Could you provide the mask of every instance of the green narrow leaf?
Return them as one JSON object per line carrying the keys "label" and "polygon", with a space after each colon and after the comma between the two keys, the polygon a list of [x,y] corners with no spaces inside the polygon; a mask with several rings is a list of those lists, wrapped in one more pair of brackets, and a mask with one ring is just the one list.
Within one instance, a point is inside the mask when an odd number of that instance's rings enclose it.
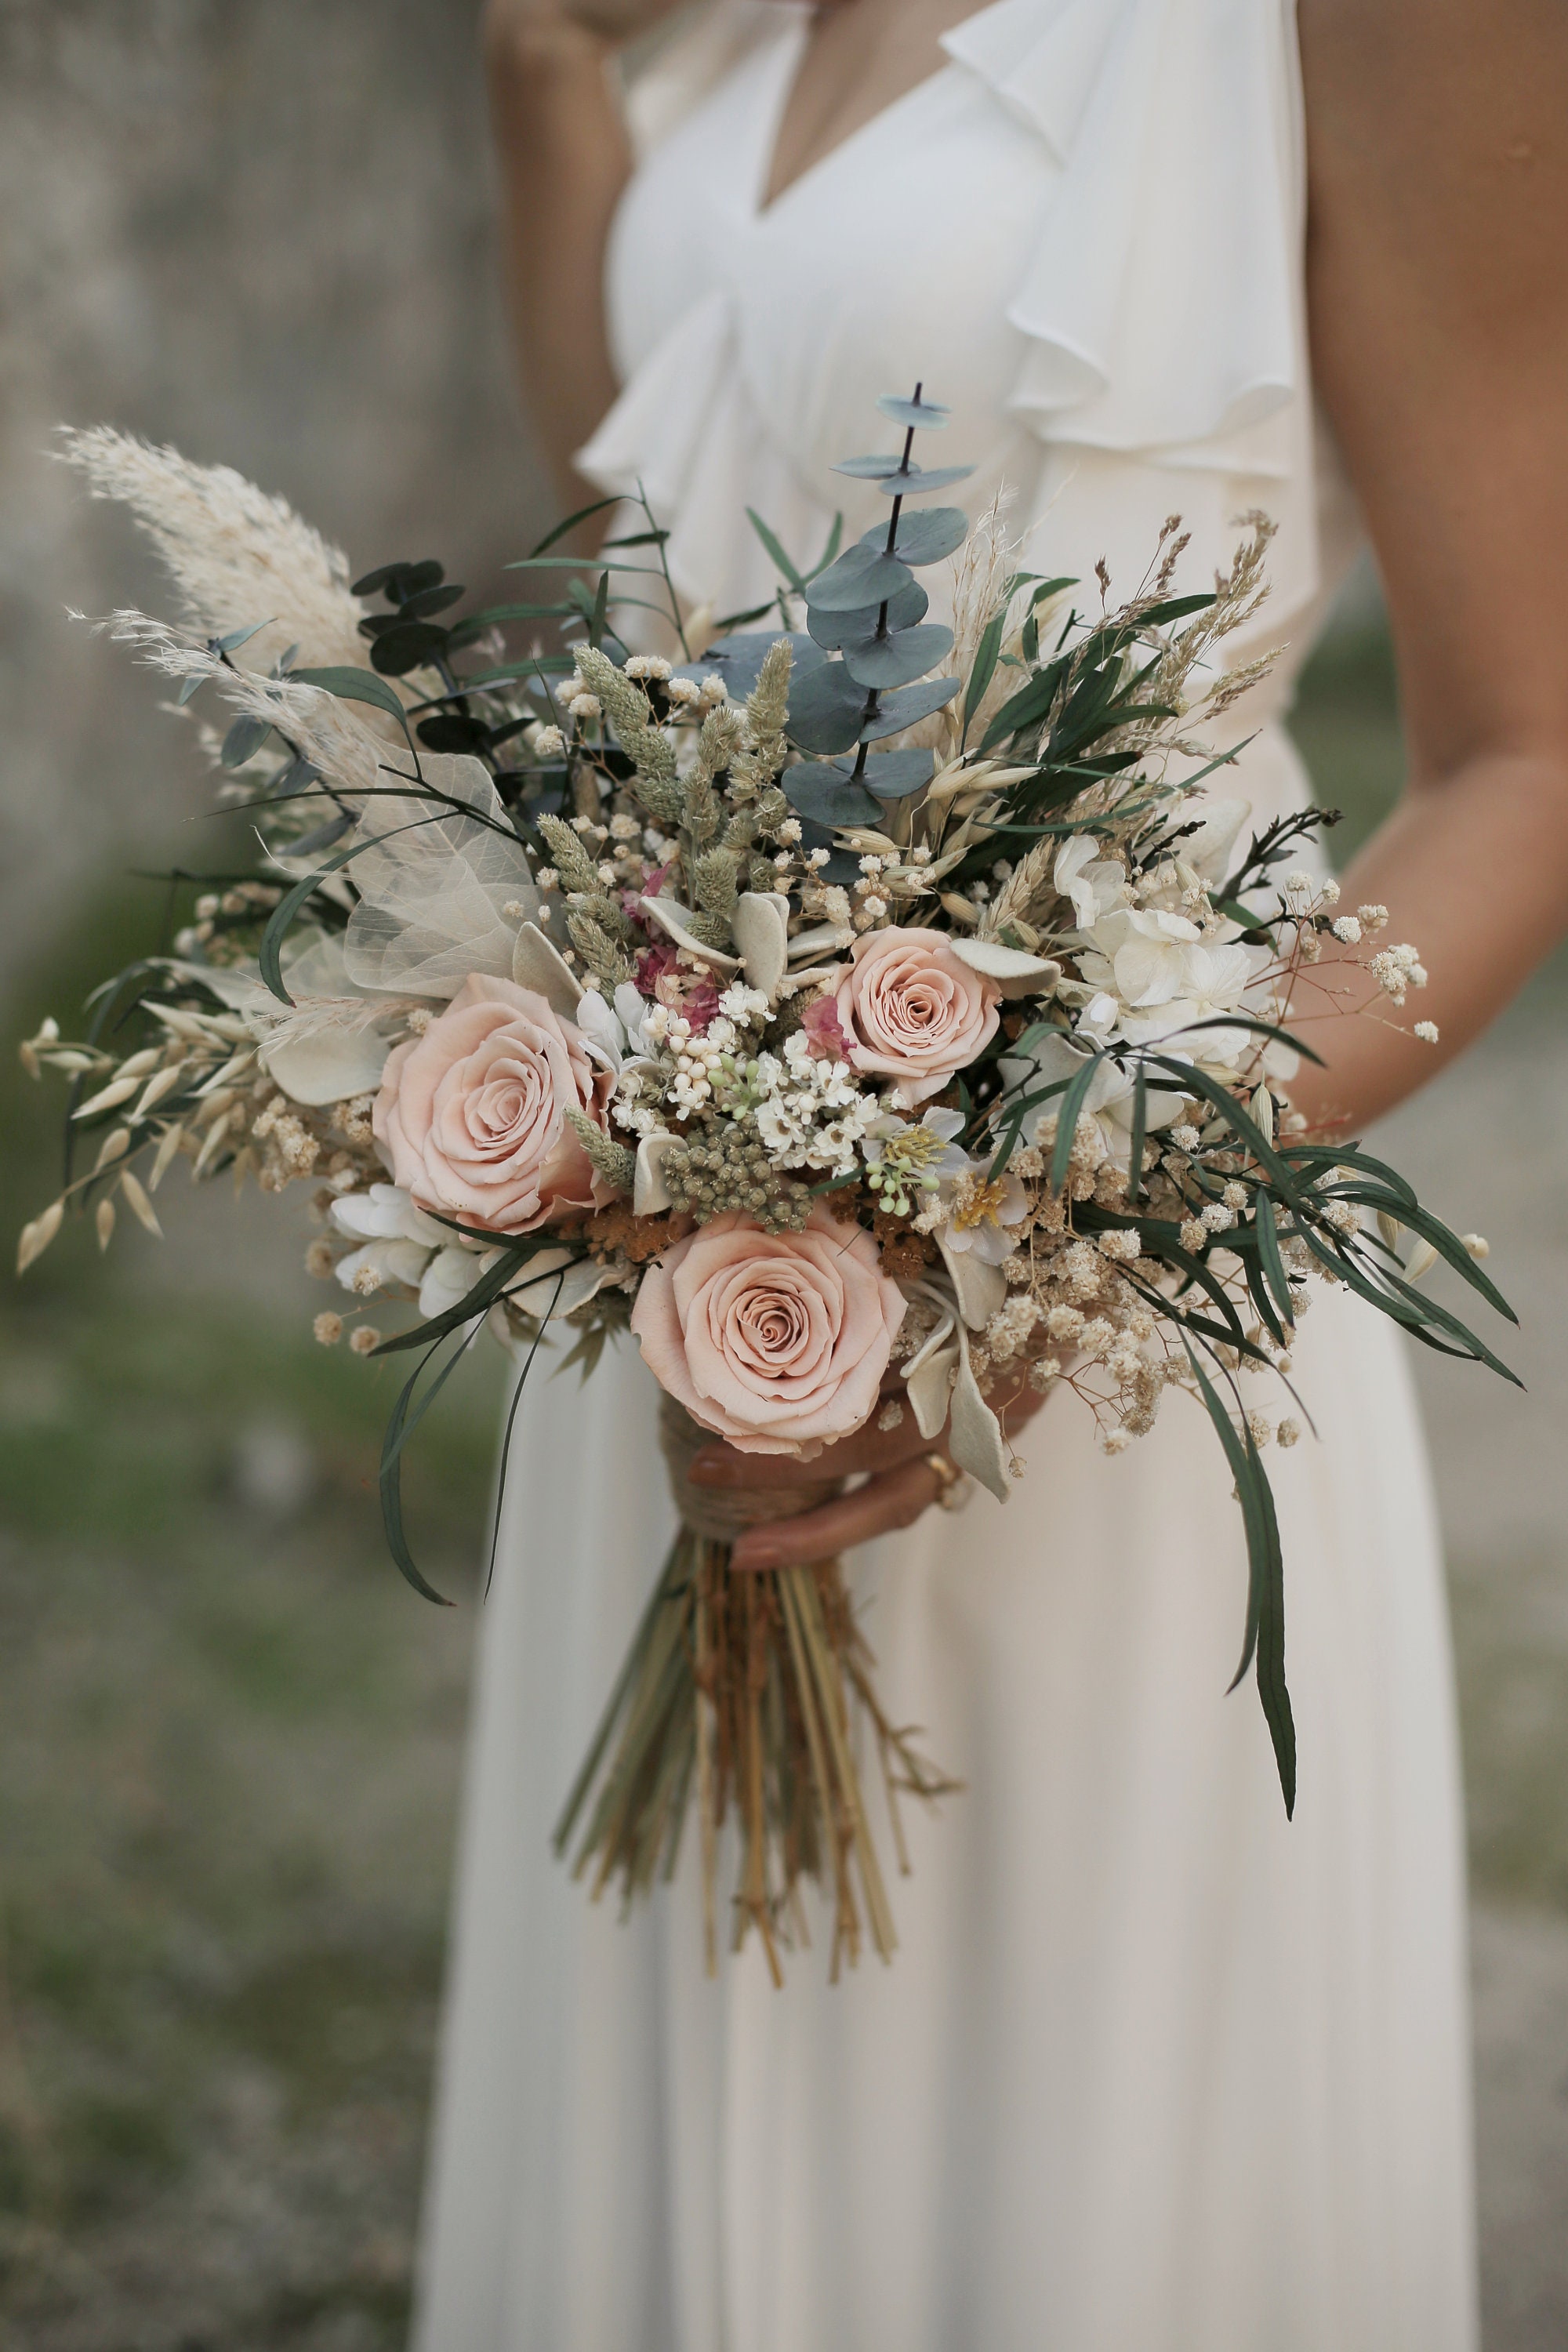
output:
{"label": "green narrow leaf", "polygon": [[1058,1117],[1058,1129],[1049,1174],[1049,1189],[1058,1193],[1065,1183],[1079,1117],[1098,1067],[1104,1055],[1093,1052],[1066,1087]]}
{"label": "green narrow leaf", "polygon": [[349,862],[364,845],[353,845],[328,860],[325,865],[301,879],[283,898],[269,919],[260,944],[258,960],[261,978],[273,994],[288,1006],[295,1003],[283,983],[280,968],[280,954],[287,934],[300,908],[329,876]]}
{"label": "green narrow leaf", "polygon": [[[280,968],[280,951],[296,915],[320,884],[366,849],[405,831],[437,821],[429,815],[364,841],[356,841],[295,885],[274,909],[261,940],[258,959],[260,975],[268,988],[286,1005],[295,1004],[283,984]],[[441,811],[454,805],[447,795],[419,795],[437,801]]]}
{"label": "green narrow leaf", "polygon": [[1140,1064],[1135,1075],[1130,1145],[1127,1197],[1129,1203],[1136,1202],[1141,1187],[1145,1139],[1147,1105],[1145,1075]]}
{"label": "green narrow leaf", "polygon": [[582,522],[623,503],[617,495],[599,499],[575,511],[555,526],[531,551],[530,561],[537,560],[556,545]]}
{"label": "green narrow leaf", "polygon": [[262,630],[271,625],[270,620],[263,620],[229,633],[218,638],[216,642],[219,650],[226,654],[237,650]]}
{"label": "green narrow leaf", "polygon": [[1295,1727],[1285,1673],[1285,1637],[1282,1554],[1271,1489],[1255,1444],[1238,1432],[1185,1337],[1182,1341],[1235,1477],[1242,1508],[1249,1566],[1247,1618],[1241,1662],[1230,1688],[1235,1690],[1256,1656],[1258,1688],[1273,1747],[1288,1819],[1293,1816],[1297,1780]]}
{"label": "green narrow leaf", "polygon": [[589,618],[588,629],[590,643],[595,647],[601,646],[606,627],[609,604],[610,576],[607,571],[602,573]]}
{"label": "green narrow leaf", "polygon": [[962,722],[961,750],[966,745],[968,731],[994,676],[1000,652],[1006,614],[1005,605],[988,622],[980,640],[965,693]]}
{"label": "green narrow leaf", "polygon": [[492,1528],[484,1590],[487,1601],[494,1573],[500,1530],[512,1436],[524,1387],[545,1333],[557,1307],[567,1268],[562,1268],[556,1276],[550,1305],[542,1317],[512,1395],[505,1422]]}
{"label": "green narrow leaf", "polygon": [[746,510],[748,518],[769,556],[790,586],[798,593],[804,595],[806,590],[806,582],[785,552],[777,538],[755,510],[749,507]]}
{"label": "green narrow leaf", "polygon": [[457,1305],[426,1322],[382,1341],[373,1353],[377,1358],[406,1350],[428,1343],[435,1344],[489,1308],[502,1293],[532,1251],[516,1244],[505,1250],[497,1263],[486,1270]]}
{"label": "green narrow leaf", "polygon": [[1295,1311],[1289,1285],[1280,1251],[1272,1201],[1261,1187],[1254,1194],[1254,1212],[1260,1271],[1279,1307],[1282,1320],[1288,1325],[1293,1322]]}
{"label": "green narrow leaf", "polygon": [[1194,1064],[1183,1063],[1164,1054],[1152,1054],[1147,1058],[1175,1076],[1182,1092],[1200,1095],[1214,1107],[1269,1176],[1276,1190],[1296,1214],[1303,1214],[1308,1204],[1293,1172],[1236,1097]]}
{"label": "green narrow leaf", "polygon": [[259,749],[272,730],[270,720],[244,713],[233,721],[227,730],[220,753],[220,763],[225,769],[235,770],[245,764]]}
{"label": "green narrow leaf", "polygon": [[822,555],[804,576],[807,583],[827,569],[837,557],[842,544],[844,529],[844,516],[841,510],[837,512]]}
{"label": "green narrow leaf", "polygon": [[407,734],[405,705],[394,688],[374,672],[346,665],[298,670],[291,673],[289,682],[315,686],[342,698],[361,701],[376,707],[395,718]]}
{"label": "green narrow leaf", "polygon": [[401,1457],[405,1429],[415,1391],[430,1358],[428,1352],[407,1381],[396,1402],[384,1435],[379,1478],[380,1496],[384,1531],[395,1565],[415,1591],[436,1605],[447,1607],[454,1605],[426,1581],[412,1556],[404,1523],[401,1491]]}

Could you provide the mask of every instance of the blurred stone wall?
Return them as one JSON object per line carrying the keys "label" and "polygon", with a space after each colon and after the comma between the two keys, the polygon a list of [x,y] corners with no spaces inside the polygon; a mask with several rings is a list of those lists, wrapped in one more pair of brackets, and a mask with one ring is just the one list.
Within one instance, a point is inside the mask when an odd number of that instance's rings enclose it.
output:
{"label": "blurred stone wall", "polygon": [[87,501],[74,477],[47,457],[53,425],[108,421],[239,469],[291,501],[364,568],[389,556],[440,554],[453,575],[482,589],[539,529],[551,503],[513,394],[491,228],[491,179],[471,0],[0,0],[0,986],[40,947],[84,881],[155,849],[201,864],[202,767],[128,655],[65,619],[67,604],[97,614],[131,601],[164,610],[159,580],[119,512]]}

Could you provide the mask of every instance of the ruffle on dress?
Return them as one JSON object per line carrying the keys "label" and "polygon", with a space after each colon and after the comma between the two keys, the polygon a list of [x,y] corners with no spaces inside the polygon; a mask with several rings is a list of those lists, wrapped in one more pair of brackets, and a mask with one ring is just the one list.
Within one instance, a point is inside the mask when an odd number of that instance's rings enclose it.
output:
{"label": "ruffle on dress", "polygon": [[1300,304],[1301,142],[1293,23],[1282,0],[1002,0],[944,37],[948,55],[985,81],[1010,113],[1039,133],[1060,170],[1033,264],[1008,312],[1030,345],[1009,404],[1044,439],[1146,455],[1167,464],[1285,478],[1300,459],[1288,413],[1308,379]]}
{"label": "ruffle on dress", "polygon": [[[841,321],[856,315],[822,253],[780,283],[776,242],[791,226],[786,198],[763,214],[740,193],[749,172],[763,170],[796,49],[780,0],[721,0],[700,26],[702,59],[730,58],[721,89],[693,74],[712,110],[702,114],[709,226],[689,235],[691,156],[673,173],[672,250],[699,254],[706,288],[673,317],[650,315],[622,352],[626,388],[577,460],[605,490],[645,489],[671,534],[667,557],[683,595],[746,606],[771,594],[773,571],[737,506],[737,483],[793,551],[816,551],[838,504],[855,509],[858,486],[832,481],[825,467],[862,437],[868,341],[918,360],[978,301],[1018,345],[961,352],[975,382],[948,387],[986,495],[998,470],[1026,497],[1035,553],[1047,569],[1086,572],[1102,553],[1122,592],[1142,576],[1162,517],[1178,510],[1192,538],[1177,585],[1204,588],[1235,551],[1241,512],[1261,506],[1278,524],[1263,634],[1271,643],[1296,627],[1321,587],[1312,407],[1303,296],[1304,146],[1293,0],[997,0],[943,37],[950,61],[1005,110],[1016,168],[1039,190],[1031,225],[986,223],[999,194],[975,189],[970,283],[950,283],[954,244],[936,237],[942,258],[847,334]],[[868,156],[858,137],[813,170],[814,181],[842,171],[847,204]],[[815,336],[845,411],[842,437],[805,365]],[[658,150],[647,163],[647,206],[667,200]],[[975,447],[976,401],[989,404],[992,448]],[[805,344],[798,370],[784,355],[792,335]]]}

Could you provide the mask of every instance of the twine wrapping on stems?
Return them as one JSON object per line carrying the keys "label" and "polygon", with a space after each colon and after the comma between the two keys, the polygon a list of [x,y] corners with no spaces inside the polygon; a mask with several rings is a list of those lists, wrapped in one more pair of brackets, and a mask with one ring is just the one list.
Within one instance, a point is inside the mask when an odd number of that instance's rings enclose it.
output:
{"label": "twine wrapping on stems", "polygon": [[717,1543],[730,1544],[750,1527],[798,1516],[837,1498],[844,1483],[838,1479],[776,1486],[759,1485],[732,1489],[693,1485],[689,1476],[690,1465],[701,1448],[720,1442],[714,1433],[701,1426],[677,1399],[665,1391],[660,1397],[659,1433],[673,1496],[683,1525],[693,1534]]}

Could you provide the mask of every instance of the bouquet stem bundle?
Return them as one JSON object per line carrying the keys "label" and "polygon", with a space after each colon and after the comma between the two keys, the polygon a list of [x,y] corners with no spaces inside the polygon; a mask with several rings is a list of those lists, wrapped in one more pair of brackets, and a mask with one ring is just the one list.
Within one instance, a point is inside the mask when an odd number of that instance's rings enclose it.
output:
{"label": "bouquet stem bundle", "polygon": [[660,1425],[682,1524],[555,1833],[558,1851],[575,1844],[574,1874],[591,1877],[595,1896],[618,1877],[626,1902],[674,1871],[693,1788],[700,1819],[707,1969],[718,1970],[718,1843],[732,1804],[740,1819],[741,1853],[730,1942],[737,1951],[755,1927],[775,1983],[784,1982],[780,1944],[810,1942],[799,1881],[813,1879],[834,1902],[833,1977],[846,1956],[853,1966],[866,1939],[888,1961],[898,1941],[856,1756],[874,1740],[900,1870],[910,1869],[898,1810],[900,1790],[930,1801],[957,1787],[918,1753],[911,1733],[891,1725],[874,1692],[871,1654],[857,1622],[839,1560],[754,1573],[731,1569],[731,1539],[744,1526],[814,1507],[838,1487],[721,1494],[692,1487],[686,1468],[709,1434],[667,1395]]}

